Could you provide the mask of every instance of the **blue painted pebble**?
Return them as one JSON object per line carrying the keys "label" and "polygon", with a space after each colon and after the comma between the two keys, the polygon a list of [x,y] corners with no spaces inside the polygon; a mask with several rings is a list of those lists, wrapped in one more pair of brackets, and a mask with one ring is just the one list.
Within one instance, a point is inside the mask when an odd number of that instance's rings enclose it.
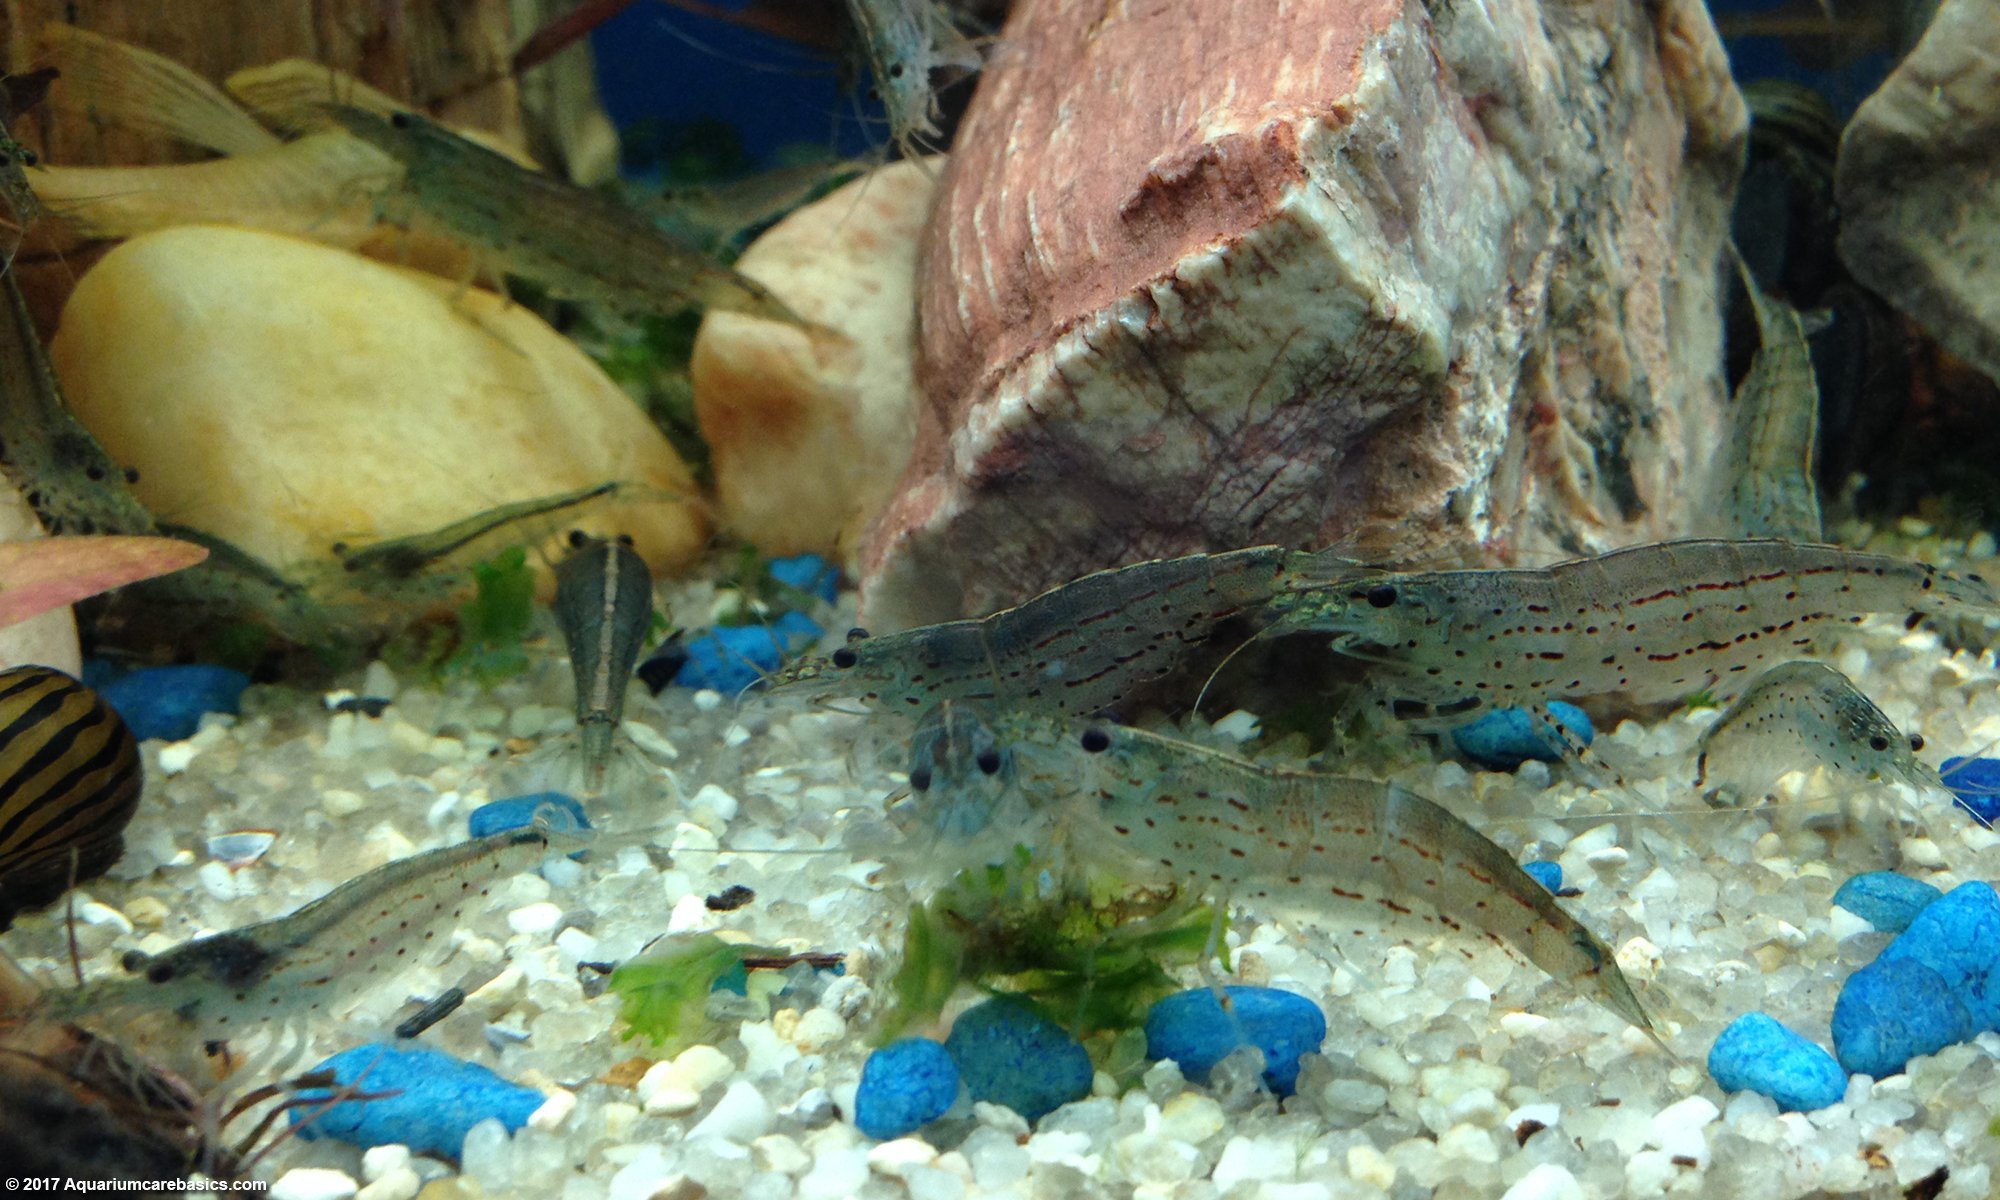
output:
{"label": "blue painted pebble", "polygon": [[541,809],[549,808],[549,828],[567,831],[588,830],[591,825],[581,804],[566,793],[549,791],[523,795],[490,802],[473,810],[468,819],[470,837],[479,838],[509,830],[527,827]]}
{"label": "blue painted pebble", "polygon": [[1210,988],[1196,988],[1169,996],[1154,1004],[1145,1023],[1148,1057],[1174,1060],[1188,1079],[1204,1083],[1214,1065],[1247,1041],[1263,1051],[1266,1063],[1263,1079],[1276,1095],[1289,1095],[1295,1090],[1301,1055],[1319,1050],[1328,1028],[1319,1007],[1307,997],[1282,990],[1252,986],[1226,986],[1234,1019],[1223,1012]]}
{"label": "blue painted pebble", "polygon": [[[1561,750],[1542,739],[1527,711],[1517,708],[1496,709],[1478,720],[1455,729],[1452,735],[1459,752],[1480,766],[1493,770],[1512,771],[1529,759],[1553,763],[1561,760]],[[1574,706],[1562,701],[1551,701],[1547,707],[1551,716],[1587,747],[1594,739],[1594,730],[1587,715]]]}
{"label": "blue painted pebble", "polygon": [[[302,1138],[330,1138],[365,1148],[400,1143],[418,1152],[456,1160],[468,1131],[480,1121],[497,1117],[510,1132],[520,1129],[545,1099],[539,1091],[514,1084],[484,1067],[420,1045],[371,1044],[334,1054],[313,1070],[332,1072],[335,1080],[372,1094],[397,1089],[399,1095],[364,1101],[342,1101],[321,1109],[314,1105],[288,1109],[290,1121]],[[326,1088],[300,1091],[302,1097],[327,1098]]]}
{"label": "blue painted pebble", "polygon": [[2000,896],[1988,883],[1973,881],[1964,883],[1926,906],[1880,954],[1877,963],[1912,960],[1934,971],[1970,1014],[1974,1032],[2000,1028]]}
{"label": "blue painted pebble", "polygon": [[1937,888],[1925,882],[1888,871],[1877,871],[1852,876],[1833,895],[1833,902],[1867,921],[1878,930],[1894,933],[1903,933],[1922,910],[1942,895]]}
{"label": "blue painted pebble", "polygon": [[770,561],[767,568],[770,577],[780,583],[812,595],[825,602],[832,603],[836,600],[839,571],[819,555],[803,554]]}
{"label": "blue painted pebble", "polygon": [[955,1101],[961,1084],[960,1069],[944,1045],[925,1039],[907,1037],[873,1051],[865,1062],[855,1098],[855,1124],[867,1137],[886,1140],[906,1135],[944,1114]]}
{"label": "blue painted pebble", "polygon": [[2000,816],[2000,759],[1961,757],[1947,757],[1940,766],[1940,774],[1945,784],[1954,794],[1956,803],[1970,812],[1984,824],[1991,827]]}
{"label": "blue painted pebble", "polygon": [[197,730],[201,716],[209,712],[237,714],[241,695],[250,682],[244,673],[225,667],[197,664],[143,668],[122,676],[99,689],[99,695],[117,711],[138,739],[182,740],[192,736]]}
{"label": "blue painted pebble", "polygon": [[1936,972],[1914,959],[1879,959],[1850,975],[1836,1000],[1831,1025],[1835,1056],[1843,1069],[1881,1079],[1900,1072],[1911,1058],[1932,1053],[1973,1036],[1976,1030],[1966,1007]]}
{"label": "blue painted pebble", "polygon": [[1751,1013],[1738,1017],[1719,1035],[1708,1056],[1708,1071],[1723,1091],[1752,1091],[1774,1099],[1782,1111],[1811,1112],[1836,1104],[1845,1096],[1846,1075],[1830,1053],[1763,1013]]}
{"label": "blue painted pebble", "polygon": [[1523,864],[1523,870],[1530,876],[1552,893],[1561,893],[1563,885],[1563,872],[1559,863],[1552,861],[1533,861]]}
{"label": "blue painted pebble", "polygon": [[777,668],[786,656],[820,639],[825,631],[808,617],[796,612],[787,612],[768,625],[732,626],[718,627],[686,644],[687,660],[674,678],[675,685],[692,688],[708,688],[733,695]]}
{"label": "blue painted pebble", "polygon": [[1085,1049],[1066,1031],[1019,1002],[999,997],[972,1007],[958,1017],[944,1045],[954,1061],[973,1099],[1004,1105],[1032,1123],[1061,1105],[1089,1095],[1094,1071]]}

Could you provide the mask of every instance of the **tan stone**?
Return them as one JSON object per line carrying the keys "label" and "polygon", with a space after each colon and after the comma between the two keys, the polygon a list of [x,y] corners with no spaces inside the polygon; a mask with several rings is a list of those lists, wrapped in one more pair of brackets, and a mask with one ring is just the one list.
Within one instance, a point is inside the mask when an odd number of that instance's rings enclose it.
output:
{"label": "tan stone", "polygon": [[753,243],[735,266],[763,284],[804,316],[848,335],[850,346],[810,337],[796,328],[719,312],[706,317],[693,351],[692,376],[698,418],[713,455],[719,521],[769,554],[816,552],[851,556],[861,531],[886,502],[909,454],[914,428],[914,292],[918,238],[929,211],[937,163],[898,162],[863,177],[789,216]]}
{"label": "tan stone", "polygon": [[706,544],[704,511],[684,464],[649,420],[583,353],[527,310],[486,292],[294,238],[238,228],[189,225],[148,234],[118,247],[82,279],[66,308],[51,354],[73,407],[116,459],[139,469],[136,493],[160,519],[221,537],[294,576],[312,579],[334,571],[333,545],[354,545],[431,530],[493,506],[615,480],[625,486],[613,497],[502,530],[466,548],[456,562],[491,553],[510,542],[535,541],[544,561],[557,557],[567,530],[629,534],[656,572],[684,567]]}

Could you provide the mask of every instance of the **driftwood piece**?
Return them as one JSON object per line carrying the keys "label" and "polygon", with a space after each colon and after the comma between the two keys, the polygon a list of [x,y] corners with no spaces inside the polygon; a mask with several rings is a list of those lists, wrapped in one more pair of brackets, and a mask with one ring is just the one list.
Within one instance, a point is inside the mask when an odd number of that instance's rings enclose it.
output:
{"label": "driftwood piece", "polygon": [[953,150],[919,268],[920,384],[926,398],[911,466],[864,552],[864,617],[883,629],[993,609],[1093,569],[1164,555],[1266,543],[1343,544],[1371,559],[1520,563],[1672,535],[1714,504],[1721,406],[1717,266],[1742,147],[1745,113],[1700,0],[1497,0],[1479,5],[1390,0],[1186,0],[1176,4],[1021,0],[1001,37]]}

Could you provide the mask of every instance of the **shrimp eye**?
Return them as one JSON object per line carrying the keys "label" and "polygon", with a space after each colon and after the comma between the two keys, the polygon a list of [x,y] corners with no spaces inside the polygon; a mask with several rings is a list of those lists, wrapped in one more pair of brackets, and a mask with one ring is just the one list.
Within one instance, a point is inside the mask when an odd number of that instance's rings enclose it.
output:
{"label": "shrimp eye", "polygon": [[588,536],[582,529],[572,529],[567,536],[567,542],[573,548],[582,548],[589,540]]}
{"label": "shrimp eye", "polygon": [[905,68],[903,64],[899,63],[894,63],[889,66],[888,75],[893,79],[901,79],[905,72]]}
{"label": "shrimp eye", "polygon": [[1366,600],[1373,607],[1380,609],[1390,607],[1397,601],[1398,593],[1394,586],[1384,584],[1371,588],[1366,594]]}
{"label": "shrimp eye", "polygon": [[634,540],[631,535],[622,533],[617,536],[617,543],[628,548],[635,546]]}
{"label": "shrimp eye", "polygon": [[1924,748],[1925,741],[1921,734],[1912,734],[1909,738],[1910,747],[1913,752],[1920,751]]}
{"label": "shrimp eye", "polygon": [[998,773],[1002,764],[1001,755],[997,750],[990,748],[981,752],[974,761],[981,772],[989,776]]}
{"label": "shrimp eye", "polygon": [[134,949],[126,952],[120,959],[120,966],[129,973],[136,973],[144,969],[149,960],[149,956],[141,951]]}
{"label": "shrimp eye", "polygon": [[845,640],[850,643],[867,639],[870,635],[866,628],[854,627],[847,632]]}
{"label": "shrimp eye", "polygon": [[932,771],[927,767],[916,767],[909,772],[908,779],[910,786],[917,791],[922,792],[928,790],[932,782]]}
{"label": "shrimp eye", "polygon": [[176,973],[174,966],[168,962],[153,962],[146,969],[145,974],[148,981],[155,984],[162,984],[173,979]]}
{"label": "shrimp eye", "polygon": [[1109,735],[1104,730],[1092,728],[1082,734],[1080,742],[1082,748],[1089,753],[1100,753],[1108,749],[1110,742]]}
{"label": "shrimp eye", "polygon": [[23,165],[32,167],[38,165],[39,161],[38,155],[34,151],[24,148],[20,152],[20,160]]}
{"label": "shrimp eye", "polygon": [[124,470],[125,481],[129,484],[135,484],[139,482],[140,476],[139,470],[135,467],[128,466]]}
{"label": "shrimp eye", "polygon": [[858,661],[858,656],[851,648],[842,647],[832,652],[831,661],[836,668],[847,669],[854,667]]}
{"label": "shrimp eye", "polygon": [[1890,744],[1888,738],[1879,734],[1870,738],[1869,744],[1871,749],[1879,753],[1887,750]]}
{"label": "shrimp eye", "polygon": [[413,123],[411,116],[407,112],[397,111],[390,115],[389,122],[392,127],[398,129],[408,129],[412,127]]}

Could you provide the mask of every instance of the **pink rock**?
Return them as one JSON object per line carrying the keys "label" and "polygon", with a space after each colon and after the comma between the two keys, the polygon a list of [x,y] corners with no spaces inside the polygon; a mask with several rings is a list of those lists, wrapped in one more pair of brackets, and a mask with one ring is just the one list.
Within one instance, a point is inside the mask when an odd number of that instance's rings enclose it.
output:
{"label": "pink rock", "polygon": [[1674,534],[1706,504],[1721,403],[1716,271],[1746,118],[1700,0],[1502,0],[1432,9],[1411,0],[1181,0],[1176,4],[1019,0],[959,132],[925,243],[919,283],[921,418],[911,466],[863,551],[865,617],[883,629],[995,609],[1093,569],[1167,555],[1268,543],[1331,545],[1377,560],[1532,561]]}

